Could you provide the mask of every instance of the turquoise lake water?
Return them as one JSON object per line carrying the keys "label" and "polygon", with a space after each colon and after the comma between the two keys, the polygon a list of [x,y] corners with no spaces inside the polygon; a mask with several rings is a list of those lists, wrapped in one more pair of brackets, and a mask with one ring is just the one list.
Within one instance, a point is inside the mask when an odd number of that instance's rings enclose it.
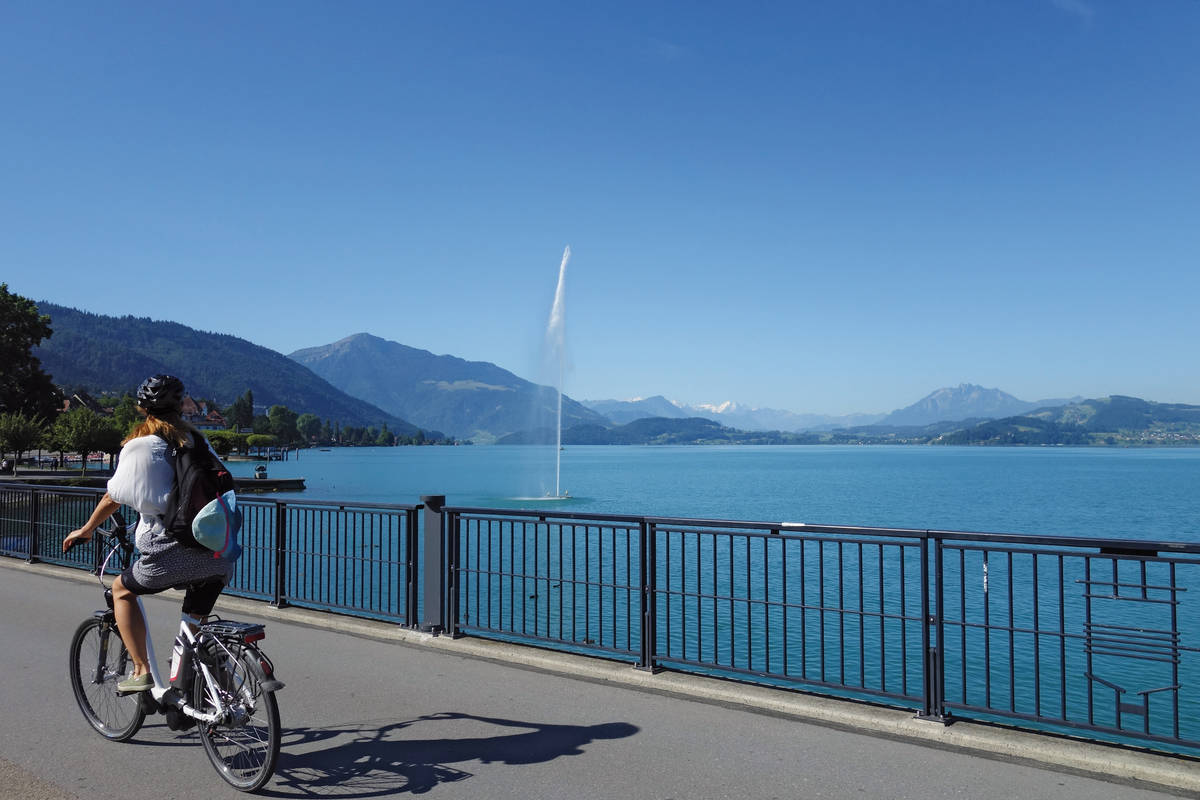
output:
{"label": "turquoise lake water", "polygon": [[[270,477],[305,477],[307,491],[270,497],[384,503],[416,503],[422,494],[445,494],[450,505],[765,521],[778,521],[1200,542],[1200,449],[1000,448],[817,446],[733,446],[703,447],[573,446],[561,452],[560,487],[573,497],[552,502],[538,499],[555,489],[554,448],[531,446],[467,447],[334,448],[328,451],[306,450],[290,461],[270,463]],[[250,475],[255,464],[237,461],[230,466],[236,475]]]}

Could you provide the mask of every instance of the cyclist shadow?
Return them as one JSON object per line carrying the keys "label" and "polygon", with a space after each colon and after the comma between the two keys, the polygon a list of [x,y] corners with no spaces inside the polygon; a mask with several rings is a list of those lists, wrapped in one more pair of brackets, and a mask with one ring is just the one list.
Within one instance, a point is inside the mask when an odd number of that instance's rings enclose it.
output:
{"label": "cyclist shadow", "polygon": [[[439,784],[469,779],[474,774],[451,765],[469,762],[511,765],[543,763],[562,756],[582,755],[584,746],[596,740],[625,738],[640,731],[636,725],[620,722],[591,725],[559,725],[486,717],[456,712],[443,712],[407,721],[369,725],[286,730],[274,780],[259,793],[289,798],[334,795],[341,797],[372,797],[404,792],[426,793]],[[411,726],[467,720],[522,731],[488,736],[409,738],[395,733]],[[323,749],[296,752],[321,741],[330,743]]]}

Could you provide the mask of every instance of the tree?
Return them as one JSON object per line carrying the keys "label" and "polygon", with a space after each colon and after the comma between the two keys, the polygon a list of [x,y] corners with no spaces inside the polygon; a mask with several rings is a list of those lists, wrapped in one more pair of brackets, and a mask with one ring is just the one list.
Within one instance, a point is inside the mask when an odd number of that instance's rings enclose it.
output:
{"label": "tree", "polygon": [[320,418],[313,414],[309,413],[303,413],[296,419],[295,426],[306,443],[319,438],[322,426]]}
{"label": "tree", "polygon": [[235,448],[242,449],[245,447],[248,434],[242,434],[232,431],[207,431],[205,435],[212,445],[214,450],[222,457],[226,456]]}
{"label": "tree", "polygon": [[124,435],[128,435],[137,424],[145,418],[138,410],[135,398],[127,393],[120,400],[114,408],[112,419],[115,427]]}
{"label": "tree", "polygon": [[245,393],[234,402],[224,413],[229,423],[237,430],[252,427],[254,423],[253,394],[248,388]]}
{"label": "tree", "polygon": [[298,417],[296,413],[285,406],[279,405],[273,405],[268,410],[268,418],[270,422],[270,433],[278,438],[281,443],[288,444],[299,439],[300,435],[296,425]]}
{"label": "tree", "polygon": [[14,412],[0,413],[0,456],[5,451],[10,450],[14,451],[14,461],[13,472],[15,476],[17,466],[23,453],[35,447],[45,439],[46,429],[45,423],[40,419],[27,417],[22,414]]}
{"label": "tree", "polygon": [[375,441],[376,446],[394,446],[396,443],[396,439],[395,434],[389,431],[386,423],[384,423],[382,429]]}
{"label": "tree", "polygon": [[276,445],[278,440],[273,435],[267,434],[247,434],[246,444],[248,449],[260,449],[266,447],[271,447]]}
{"label": "tree", "polygon": [[116,427],[112,421],[86,408],[78,408],[59,415],[51,431],[51,439],[55,448],[61,451],[80,453],[82,461],[82,472],[86,475],[87,459],[89,453],[97,451],[113,454],[119,450],[119,443],[123,435]]}
{"label": "tree", "polygon": [[49,377],[41,369],[40,361],[32,355],[33,348],[52,334],[49,316],[40,314],[32,301],[9,292],[5,283],[0,283],[0,412],[22,412],[31,417],[51,418],[62,405],[62,396]]}

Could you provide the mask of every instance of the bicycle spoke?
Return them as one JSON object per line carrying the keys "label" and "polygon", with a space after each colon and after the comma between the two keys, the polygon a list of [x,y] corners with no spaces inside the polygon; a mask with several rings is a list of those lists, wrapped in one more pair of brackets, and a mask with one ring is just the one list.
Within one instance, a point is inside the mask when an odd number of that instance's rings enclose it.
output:
{"label": "bicycle spoke", "polygon": [[[123,677],[123,667],[129,661],[120,640],[110,623],[94,618],[84,621],[77,630],[71,644],[70,677],[77,702],[88,723],[99,733],[106,738],[122,741],[135,734],[143,722],[145,714],[136,695],[120,696],[115,691],[116,682]],[[103,649],[106,653],[102,662],[101,655]]]}
{"label": "bicycle spoke", "polygon": [[277,708],[273,693],[263,691],[255,672],[257,661],[252,659],[244,645],[234,645],[234,650],[226,650],[211,670],[214,680],[211,684],[201,673],[197,676],[194,696],[203,702],[205,711],[215,710],[214,698],[218,696],[227,713],[221,721],[201,728],[201,739],[207,753],[223,778],[232,785],[245,791],[261,787],[271,776],[278,753],[280,733]]}

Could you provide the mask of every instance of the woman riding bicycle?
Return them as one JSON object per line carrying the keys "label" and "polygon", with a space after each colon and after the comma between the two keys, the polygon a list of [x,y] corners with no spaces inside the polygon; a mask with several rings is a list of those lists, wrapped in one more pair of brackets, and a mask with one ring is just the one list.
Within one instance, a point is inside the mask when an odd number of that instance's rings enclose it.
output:
{"label": "woman riding bicycle", "polygon": [[121,637],[134,664],[132,675],[116,685],[119,692],[146,691],[154,686],[149,666],[145,622],[137,597],[186,586],[182,610],[197,625],[211,613],[217,598],[232,574],[232,563],[222,558],[214,558],[211,552],[189,547],[166,534],[161,517],[166,511],[174,480],[174,468],[167,455],[176,447],[210,446],[199,430],[181,418],[184,385],[177,377],[159,374],[149,378],[137,389],[138,410],[146,415],[124,441],[116,469],[103,496],[85,524],[68,535],[63,542],[63,551],[92,538],[93,532],[124,504],[140,512],[135,541],[141,557],[122,572],[112,585],[115,617]]}

